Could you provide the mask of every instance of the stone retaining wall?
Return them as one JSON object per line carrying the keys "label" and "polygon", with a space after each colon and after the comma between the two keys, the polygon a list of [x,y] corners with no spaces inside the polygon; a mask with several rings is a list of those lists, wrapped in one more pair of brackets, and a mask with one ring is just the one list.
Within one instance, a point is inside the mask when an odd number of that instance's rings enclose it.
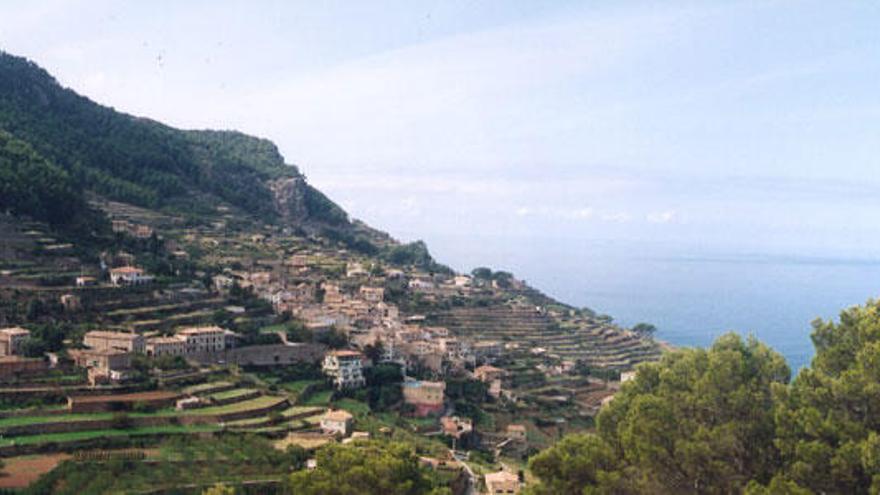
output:
{"label": "stone retaining wall", "polygon": [[[258,390],[253,390],[249,392],[249,393],[237,396],[227,398],[223,399],[211,399],[211,405],[218,406],[241,402],[252,399],[260,395],[262,393]],[[220,393],[220,391],[216,392],[211,392],[212,394],[216,393]],[[235,388],[234,386],[229,389]]]}

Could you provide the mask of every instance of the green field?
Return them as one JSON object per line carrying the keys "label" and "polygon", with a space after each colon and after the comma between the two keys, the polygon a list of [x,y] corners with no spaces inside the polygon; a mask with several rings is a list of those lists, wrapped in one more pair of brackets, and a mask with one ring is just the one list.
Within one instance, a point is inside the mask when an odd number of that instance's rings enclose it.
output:
{"label": "green field", "polygon": [[299,380],[288,382],[278,383],[279,387],[284,390],[295,394],[300,395],[305,388],[311,385],[317,385],[323,383],[323,380],[310,379],[312,380],[304,379],[306,380]]}
{"label": "green field", "polygon": [[226,400],[248,395],[253,393],[257,390],[253,389],[232,389],[227,391],[211,394],[209,397],[214,400]]}
{"label": "green field", "polygon": [[250,418],[239,420],[232,421],[225,423],[226,426],[231,427],[248,427],[261,424],[267,421],[267,416],[260,416],[258,417]]}
{"label": "green field", "polygon": [[177,414],[184,415],[218,415],[255,409],[266,407],[276,404],[286,399],[280,397],[270,396],[262,396],[250,400],[224,405],[184,411]]}
{"label": "green field", "polygon": [[216,382],[211,382],[195,385],[182,389],[182,393],[190,395],[196,395],[202,392],[205,392],[220,388],[231,386],[234,384],[224,381],[218,381]]}
{"label": "green field", "polygon": [[[153,413],[140,413],[132,412],[124,413],[133,418],[150,417],[188,416],[199,415],[219,415],[267,407],[276,404],[284,399],[279,397],[269,396],[263,396],[248,400],[225,405],[180,411],[169,409]],[[16,426],[34,425],[44,423],[89,421],[113,419],[114,413],[88,413],[11,417],[0,420],[0,428]]]}
{"label": "green field", "polygon": [[64,414],[54,415],[32,416],[25,416],[11,417],[0,419],[0,428],[19,426],[43,423],[64,422],[69,422],[112,419],[113,413],[84,413],[82,414]]}
{"label": "green field", "polygon": [[195,426],[168,426],[125,429],[111,429],[36,435],[0,439],[0,446],[17,445],[26,445],[48,443],[59,443],[98,438],[118,437],[181,433],[193,433],[219,431],[219,427],[215,425],[199,425]]}
{"label": "green field", "polygon": [[261,334],[276,333],[280,331],[286,331],[287,325],[283,324],[277,324],[261,327],[260,332]]}
{"label": "green field", "polygon": [[349,398],[345,398],[334,402],[333,406],[337,408],[345,410],[356,416],[363,416],[370,413],[370,409],[368,404]]}
{"label": "green field", "polygon": [[312,415],[322,413],[325,409],[321,407],[303,406],[294,406],[289,408],[282,411],[282,415],[286,417],[291,417],[303,414],[307,414]]}
{"label": "green field", "polygon": [[324,406],[329,405],[333,392],[332,390],[327,390],[325,391],[320,391],[310,395],[306,400],[301,403],[301,405],[312,406]]}

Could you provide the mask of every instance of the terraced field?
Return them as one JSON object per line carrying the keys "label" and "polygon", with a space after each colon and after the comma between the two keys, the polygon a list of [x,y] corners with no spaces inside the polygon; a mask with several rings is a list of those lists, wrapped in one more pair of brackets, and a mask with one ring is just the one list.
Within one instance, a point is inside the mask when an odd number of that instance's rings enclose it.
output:
{"label": "terraced field", "polygon": [[176,426],[165,426],[122,429],[107,429],[24,436],[0,439],[0,446],[46,444],[53,443],[58,444],[98,438],[129,437],[182,433],[198,433],[219,431],[220,427],[216,425],[206,425]]}
{"label": "terraced field", "polygon": [[219,392],[213,393],[207,396],[213,403],[232,403],[252,398],[260,394],[259,390],[244,388],[237,388]]}
{"label": "terraced field", "polygon": [[513,342],[534,348],[542,347],[566,360],[582,360],[595,367],[618,369],[627,369],[641,362],[656,359],[660,353],[659,347],[653,342],[644,340],[630,332],[613,326],[585,319],[558,322],[549,316],[532,308],[503,306],[498,305],[482,308],[456,308],[448,311],[436,312],[429,315],[430,323],[445,326],[457,334],[479,340],[495,340],[503,342]]}
{"label": "terraced field", "polygon": [[225,381],[217,381],[213,382],[209,382],[193,385],[182,389],[182,393],[189,395],[197,395],[210,394],[234,388],[235,386],[233,383]]}
{"label": "terraced field", "polygon": [[[102,438],[129,437],[156,435],[201,433],[219,431],[226,428],[257,432],[276,423],[298,422],[289,429],[301,429],[307,426],[302,422],[315,412],[298,409],[298,413],[287,416],[276,414],[289,405],[288,398],[262,395],[258,397],[222,405],[182,411],[168,409],[150,413],[132,412],[128,413],[50,414],[4,418],[0,420],[0,448],[14,448],[13,452],[4,452],[3,456],[29,446],[40,446],[44,450],[64,449],[64,444]],[[283,431],[289,427],[285,423],[277,427]]]}

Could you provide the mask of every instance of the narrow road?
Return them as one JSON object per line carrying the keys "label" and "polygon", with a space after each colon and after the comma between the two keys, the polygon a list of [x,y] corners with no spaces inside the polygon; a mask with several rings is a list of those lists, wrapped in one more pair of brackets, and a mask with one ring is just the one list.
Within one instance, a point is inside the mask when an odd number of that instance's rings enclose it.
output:
{"label": "narrow road", "polygon": [[[478,480],[477,476],[466,462],[462,461],[459,461],[464,468],[468,476],[468,484],[467,488],[464,493],[466,495],[476,495],[476,488],[478,485]],[[454,451],[450,449],[449,452],[450,456],[455,459],[455,455]]]}

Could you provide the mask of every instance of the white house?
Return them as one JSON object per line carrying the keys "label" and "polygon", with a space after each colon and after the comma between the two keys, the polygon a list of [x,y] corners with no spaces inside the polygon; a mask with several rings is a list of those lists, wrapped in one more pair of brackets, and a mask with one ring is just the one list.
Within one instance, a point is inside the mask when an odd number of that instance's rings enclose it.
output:
{"label": "white house", "polygon": [[322,368],[325,374],[332,379],[334,385],[337,389],[358,388],[365,385],[365,379],[363,373],[363,357],[361,353],[353,351],[344,350],[327,352],[323,362]]}
{"label": "white house", "polygon": [[207,327],[195,327],[185,328],[176,332],[175,336],[183,340],[186,354],[201,352],[217,352],[226,349],[227,345],[226,338],[227,334],[225,329],[215,326],[209,326]]}
{"label": "white house", "polygon": [[154,279],[154,277],[147,275],[145,275],[142,269],[129,266],[123,266],[125,267],[114,268],[110,270],[110,276],[112,284],[117,286],[142,285],[151,283]]}

